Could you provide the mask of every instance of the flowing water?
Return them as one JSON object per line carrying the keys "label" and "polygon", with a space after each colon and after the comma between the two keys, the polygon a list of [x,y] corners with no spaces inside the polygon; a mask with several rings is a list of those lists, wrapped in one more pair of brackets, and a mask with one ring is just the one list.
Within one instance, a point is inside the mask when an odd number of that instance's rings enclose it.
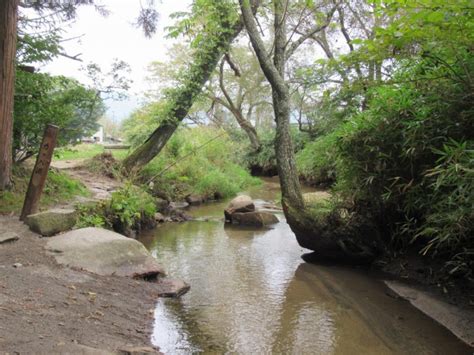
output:
{"label": "flowing water", "polygon": [[[223,226],[223,210],[227,203],[214,203],[190,209],[189,213],[201,220],[182,223],[166,224],[141,236],[141,240],[166,268],[171,276],[183,279],[191,285],[191,290],[179,299],[160,299],[156,305],[154,329],[152,340],[165,354],[217,353],[265,354],[269,353],[292,354],[464,354],[470,351],[450,333],[404,301],[392,296],[381,281],[355,269],[306,263],[300,257],[309,251],[299,247],[282,214],[277,214],[281,222],[266,231]],[[262,186],[248,192],[259,203],[272,202],[280,195],[277,182],[266,180]]]}

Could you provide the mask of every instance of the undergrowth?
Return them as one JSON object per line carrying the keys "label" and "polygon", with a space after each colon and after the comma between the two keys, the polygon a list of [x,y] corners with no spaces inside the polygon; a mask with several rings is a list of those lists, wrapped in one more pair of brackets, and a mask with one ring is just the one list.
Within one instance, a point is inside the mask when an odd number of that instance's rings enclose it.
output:
{"label": "undergrowth", "polygon": [[[43,193],[40,202],[40,209],[44,209],[48,207],[67,202],[72,200],[77,196],[81,196],[88,197],[89,193],[86,187],[80,182],[57,170],[49,170],[48,175]],[[16,165],[13,169],[13,185],[11,189],[6,191],[0,191],[0,214],[20,213],[24,200],[31,174],[31,169],[21,165]]]}

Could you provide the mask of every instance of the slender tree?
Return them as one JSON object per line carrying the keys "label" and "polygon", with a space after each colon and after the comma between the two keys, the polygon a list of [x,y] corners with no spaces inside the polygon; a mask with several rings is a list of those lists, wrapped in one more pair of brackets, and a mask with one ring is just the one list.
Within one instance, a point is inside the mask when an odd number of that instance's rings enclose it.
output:
{"label": "slender tree", "polygon": [[[194,101],[201,92],[204,85],[210,78],[220,59],[227,50],[232,41],[236,38],[243,28],[243,23],[238,16],[232,1],[226,0],[212,1],[200,2],[200,17],[205,12],[208,23],[203,26],[202,31],[197,37],[191,63],[177,87],[169,91],[166,100],[166,110],[157,120],[161,124],[150,136],[147,140],[126,158],[123,163],[124,170],[130,172],[147,164],[159,153],[176,130],[180,123],[187,115]],[[250,12],[255,11],[255,6]]]}
{"label": "slender tree", "polygon": [[14,91],[15,69],[16,39],[17,34],[18,0],[3,0],[0,4],[0,191],[10,187],[12,175],[12,147],[13,125]]}

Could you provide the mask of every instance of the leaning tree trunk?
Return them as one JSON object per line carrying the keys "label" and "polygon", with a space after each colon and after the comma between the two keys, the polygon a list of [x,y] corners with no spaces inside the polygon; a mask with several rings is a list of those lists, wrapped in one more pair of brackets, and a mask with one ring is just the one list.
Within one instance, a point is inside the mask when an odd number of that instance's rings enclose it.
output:
{"label": "leaning tree trunk", "polygon": [[187,115],[195,99],[201,92],[203,86],[209,79],[219,60],[243,28],[242,20],[235,19],[235,10],[231,1],[215,1],[209,6],[214,6],[214,20],[218,23],[210,25],[211,31],[202,33],[204,37],[201,41],[192,58],[190,66],[186,74],[178,85],[168,93],[167,110],[162,117],[157,118],[161,122],[159,126],[146,141],[126,158],[123,163],[124,171],[130,172],[147,164],[161,151],[180,123]]}
{"label": "leaning tree trunk", "polygon": [[17,25],[17,18],[18,0],[2,0],[0,4],[0,190],[4,190],[10,186],[12,177],[12,154],[13,120],[14,94],[15,64],[16,47]]}
{"label": "leaning tree trunk", "polygon": [[239,112],[234,114],[234,115],[237,119],[238,124],[247,135],[251,144],[252,148],[255,152],[259,151],[261,147],[260,139],[259,138],[256,130],[249,121],[242,116],[241,112]]}
{"label": "leaning tree trunk", "polygon": [[249,0],[239,0],[244,22],[252,44],[264,74],[271,85],[274,111],[277,128],[276,127],[275,149],[277,160],[277,165],[282,193],[282,202],[286,216],[290,207],[293,210],[304,210],[304,204],[297,172],[292,142],[290,134],[290,96],[289,89],[285,81],[284,77],[286,39],[286,32],[284,15],[285,5],[283,0],[274,0],[275,22],[274,57],[273,63],[266,50],[263,42],[259,34],[255,20],[250,10],[249,4]]}

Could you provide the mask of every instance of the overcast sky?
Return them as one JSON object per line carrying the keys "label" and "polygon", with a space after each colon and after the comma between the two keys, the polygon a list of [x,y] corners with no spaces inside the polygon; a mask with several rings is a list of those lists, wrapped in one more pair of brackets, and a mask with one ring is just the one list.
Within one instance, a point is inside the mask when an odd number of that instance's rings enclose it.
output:
{"label": "overcast sky", "polygon": [[99,2],[105,5],[111,13],[106,17],[102,17],[91,7],[83,7],[79,9],[77,20],[70,26],[64,28],[64,38],[70,38],[83,35],[79,40],[63,42],[66,54],[74,56],[80,53],[83,63],[60,57],[40,69],[54,74],[69,76],[85,82],[85,75],[79,70],[82,65],[93,62],[98,64],[107,72],[115,58],[126,61],[132,68],[131,78],[133,82],[130,92],[130,98],[122,102],[106,101],[109,107],[108,116],[117,120],[127,117],[130,112],[139,105],[145,85],[146,68],[149,63],[155,60],[164,60],[166,56],[166,49],[172,42],[165,38],[164,28],[172,24],[173,20],[169,17],[171,13],[179,11],[187,11],[192,0],[156,0],[156,7],[160,15],[159,30],[152,39],[146,39],[141,29],[134,27],[133,23],[139,11],[140,5],[140,0],[103,0]]}

